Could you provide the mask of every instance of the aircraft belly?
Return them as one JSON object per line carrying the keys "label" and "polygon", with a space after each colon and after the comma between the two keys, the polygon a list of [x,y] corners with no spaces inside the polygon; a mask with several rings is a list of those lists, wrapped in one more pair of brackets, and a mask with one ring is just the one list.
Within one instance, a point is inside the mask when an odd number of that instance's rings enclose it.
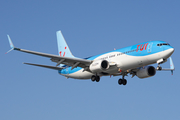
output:
{"label": "aircraft belly", "polygon": [[135,68],[139,66],[139,58],[135,56],[131,56],[125,55],[127,56],[123,56],[119,58],[121,63],[121,65],[119,65],[120,69],[123,71],[133,68]]}
{"label": "aircraft belly", "polygon": [[157,53],[145,56],[134,56],[126,55],[126,57],[122,57],[121,59],[122,65],[122,70],[126,70],[136,68],[145,66],[156,63],[157,61],[158,60],[162,58],[166,59],[171,55],[168,55],[168,53],[170,50],[168,51],[167,49],[166,51],[162,51]]}
{"label": "aircraft belly", "polygon": [[163,51],[150,55],[147,56],[148,62],[151,64],[158,62],[156,61],[162,58],[165,59],[166,59],[170,57],[170,54],[168,54],[170,50],[167,50]]}
{"label": "aircraft belly", "polygon": [[116,66],[112,66],[107,70],[102,72],[104,72],[109,74],[118,73],[118,67]]}
{"label": "aircraft belly", "polygon": [[148,60],[148,56],[133,56],[127,55],[125,59],[124,57],[122,60],[122,66],[123,64],[122,69],[123,70],[125,70],[132,69],[144,66],[151,64],[153,64],[151,63],[153,62]]}

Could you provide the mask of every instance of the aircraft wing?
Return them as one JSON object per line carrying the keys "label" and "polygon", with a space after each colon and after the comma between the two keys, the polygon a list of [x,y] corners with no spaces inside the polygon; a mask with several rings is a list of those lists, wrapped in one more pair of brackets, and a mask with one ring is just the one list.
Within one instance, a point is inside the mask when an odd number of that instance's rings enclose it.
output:
{"label": "aircraft wing", "polygon": [[57,70],[61,70],[65,68],[62,67],[58,67],[45,65],[36,64],[28,63],[22,63],[24,64],[36,66],[41,67],[52,69]]}
{"label": "aircraft wing", "polygon": [[78,58],[65,57],[51,54],[44,53],[33,51],[22,49],[14,47],[14,46],[8,34],[8,38],[10,45],[11,48],[13,48],[9,51],[14,50],[15,50],[23,52],[32,54],[41,56],[51,58],[50,60],[57,63],[56,66],[56,67],[61,64],[68,65],[66,66],[71,66],[72,68],[73,69],[77,67],[86,68],[92,63],[92,60],[89,60]]}

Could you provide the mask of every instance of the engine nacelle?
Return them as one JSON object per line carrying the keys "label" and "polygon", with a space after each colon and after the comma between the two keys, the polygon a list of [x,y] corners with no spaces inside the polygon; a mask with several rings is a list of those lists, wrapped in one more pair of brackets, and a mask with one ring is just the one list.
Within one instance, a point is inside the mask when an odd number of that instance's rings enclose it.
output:
{"label": "engine nacelle", "polygon": [[94,73],[102,72],[108,69],[109,67],[109,62],[105,60],[97,60],[99,61],[94,61],[90,66],[89,68],[91,72],[92,71]]}
{"label": "engine nacelle", "polygon": [[141,78],[145,78],[154,76],[156,73],[156,69],[152,66],[147,66],[143,68],[142,68],[136,72],[137,77]]}

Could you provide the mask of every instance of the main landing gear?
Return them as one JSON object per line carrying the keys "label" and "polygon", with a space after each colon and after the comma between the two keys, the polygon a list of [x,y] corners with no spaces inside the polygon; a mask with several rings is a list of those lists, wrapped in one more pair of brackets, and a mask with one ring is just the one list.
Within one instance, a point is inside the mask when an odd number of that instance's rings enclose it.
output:
{"label": "main landing gear", "polygon": [[125,85],[127,84],[127,80],[125,78],[124,80],[124,75],[123,78],[118,80],[118,84],[121,85],[123,85],[121,84]]}
{"label": "main landing gear", "polygon": [[[119,79],[118,82],[119,85],[126,85],[127,84],[127,80],[123,78],[125,77],[123,75],[122,79]],[[94,83],[95,81],[98,82],[100,81],[100,77],[97,75],[93,75],[91,78],[91,79]]]}
{"label": "main landing gear", "polygon": [[91,78],[92,81],[95,82],[93,81],[99,82],[100,81],[100,77],[96,75],[97,76],[93,75]]}
{"label": "main landing gear", "polygon": [[118,82],[119,85],[123,85],[121,84],[126,85],[127,84],[127,80],[125,79],[119,79]]}

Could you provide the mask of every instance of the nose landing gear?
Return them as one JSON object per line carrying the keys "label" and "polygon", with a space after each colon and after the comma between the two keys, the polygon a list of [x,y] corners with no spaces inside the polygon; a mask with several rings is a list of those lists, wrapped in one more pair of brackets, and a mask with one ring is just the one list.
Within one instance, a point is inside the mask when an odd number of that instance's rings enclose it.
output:
{"label": "nose landing gear", "polygon": [[161,59],[157,61],[158,66],[157,67],[156,69],[158,70],[162,70],[162,67],[159,65],[166,62],[168,60],[166,59]]}
{"label": "nose landing gear", "polygon": [[159,64],[156,69],[158,70],[162,70],[162,68]]}

